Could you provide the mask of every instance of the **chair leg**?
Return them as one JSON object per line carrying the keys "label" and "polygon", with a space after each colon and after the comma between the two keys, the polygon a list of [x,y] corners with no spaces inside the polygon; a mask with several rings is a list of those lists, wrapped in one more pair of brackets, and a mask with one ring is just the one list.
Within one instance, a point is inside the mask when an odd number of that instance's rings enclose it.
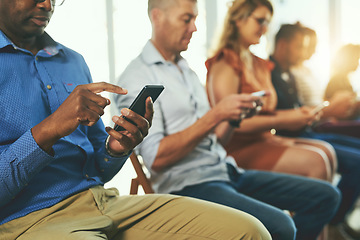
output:
{"label": "chair leg", "polygon": [[137,178],[133,178],[131,181],[130,192],[131,195],[136,195],[138,192],[139,182]]}
{"label": "chair leg", "polygon": [[142,166],[139,160],[135,154],[136,153],[132,153],[130,157],[132,164],[137,175],[137,184],[142,186],[143,189],[145,194],[147,194],[154,193],[153,189],[152,189],[150,181],[146,176],[142,168]]}
{"label": "chair leg", "polygon": [[324,228],[317,239],[318,240],[327,240],[328,238],[328,225],[324,226]]}

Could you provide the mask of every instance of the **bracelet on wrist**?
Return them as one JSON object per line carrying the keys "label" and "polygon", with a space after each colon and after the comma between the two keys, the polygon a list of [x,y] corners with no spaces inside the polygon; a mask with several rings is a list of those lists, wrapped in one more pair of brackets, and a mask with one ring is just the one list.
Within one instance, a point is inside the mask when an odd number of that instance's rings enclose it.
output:
{"label": "bracelet on wrist", "polygon": [[129,154],[131,151],[119,153],[115,153],[110,149],[109,145],[109,141],[110,135],[106,138],[105,144],[105,148],[109,156],[110,155],[112,157],[121,157],[129,155]]}

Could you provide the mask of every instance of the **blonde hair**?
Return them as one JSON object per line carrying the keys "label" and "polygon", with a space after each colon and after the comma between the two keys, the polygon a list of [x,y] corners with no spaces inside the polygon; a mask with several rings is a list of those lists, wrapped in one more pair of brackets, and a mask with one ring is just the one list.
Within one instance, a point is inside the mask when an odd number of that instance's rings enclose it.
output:
{"label": "blonde hair", "polygon": [[236,25],[236,21],[248,18],[253,12],[256,8],[260,6],[264,6],[268,8],[273,15],[273,9],[272,5],[269,0],[233,0],[230,4],[227,14],[225,18],[222,32],[216,45],[214,49],[214,54],[221,50],[225,48],[229,48],[233,50],[238,53],[240,53],[239,35],[238,30]]}

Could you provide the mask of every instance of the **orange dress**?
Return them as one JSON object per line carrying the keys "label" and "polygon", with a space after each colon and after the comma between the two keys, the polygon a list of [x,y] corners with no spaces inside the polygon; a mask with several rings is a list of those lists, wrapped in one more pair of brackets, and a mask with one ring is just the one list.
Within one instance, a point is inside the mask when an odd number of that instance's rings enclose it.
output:
{"label": "orange dress", "polygon": [[[243,133],[235,132],[235,133],[230,141],[225,147],[229,155],[233,156],[240,167],[248,169],[271,170],[284,152],[294,141],[291,139],[278,136],[271,134],[269,130],[265,132],[251,133]],[[206,61],[206,66],[209,74],[214,63],[220,60],[225,60],[234,70],[239,77],[240,85],[237,93],[251,93],[256,91],[265,90],[270,91],[270,96],[264,97],[263,100],[264,105],[260,114],[273,114],[276,108],[277,100],[276,93],[271,81],[271,71],[273,67],[273,63],[257,57],[251,53],[252,63],[252,70],[245,68],[245,65],[241,60],[239,55],[230,49],[224,49]],[[206,88],[209,92],[208,84],[207,84]],[[243,120],[246,121],[251,121],[251,119]]]}

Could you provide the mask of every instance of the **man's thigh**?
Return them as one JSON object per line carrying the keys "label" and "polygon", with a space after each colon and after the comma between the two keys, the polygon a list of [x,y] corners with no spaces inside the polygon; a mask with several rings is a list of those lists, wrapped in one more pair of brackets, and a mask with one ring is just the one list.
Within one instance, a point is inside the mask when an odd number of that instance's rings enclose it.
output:
{"label": "man's thigh", "polygon": [[219,240],[236,239],[271,239],[270,234],[259,220],[247,213],[217,204],[192,198],[167,195],[159,195],[153,194],[144,196],[144,200],[152,202],[161,203],[147,207],[137,223],[118,233],[113,239],[154,239],[159,240],[176,239],[215,239]]}
{"label": "man's thigh", "polygon": [[188,187],[174,194],[193,197],[220,204],[246,212],[260,220],[265,226],[267,228],[274,239],[293,239],[295,235],[295,225],[291,218],[280,209],[247,195],[237,191],[234,185],[226,182],[216,182],[209,182]]}
{"label": "man's thigh", "polygon": [[[214,204],[198,200],[169,195],[159,195],[155,194],[139,196],[118,196],[116,191],[97,187],[74,196],[48,209],[39,211],[6,224],[8,232],[17,231],[15,235],[7,235],[6,239],[32,240],[65,239],[73,240],[92,239],[178,239],[215,239],[229,239],[233,238],[242,239],[270,239],[270,235],[260,221],[245,213]],[[16,227],[20,222],[28,228],[18,230]],[[0,226],[1,231],[3,226]]]}
{"label": "man's thigh", "polygon": [[89,233],[94,229],[105,229],[112,225],[108,218],[103,217],[97,206],[91,191],[84,191],[82,192],[70,197],[55,205],[29,214],[25,216],[11,221],[0,226],[1,237],[3,236],[7,239],[13,239],[26,240],[35,239],[39,240],[58,239],[91,239],[88,233],[86,238],[81,238],[79,235],[77,238],[71,237],[76,233],[78,236],[80,232],[90,230]]}
{"label": "man's thigh", "polygon": [[1,237],[8,239],[31,240],[35,239],[39,240],[60,239],[78,240],[87,239],[110,239],[120,231],[123,231],[140,221],[147,215],[154,211],[173,199],[175,197],[165,197],[155,196],[148,198],[144,196],[119,196],[116,189],[108,189],[98,186],[75,195],[49,208],[34,212],[21,218],[6,223],[0,227]]}
{"label": "man's thigh", "polygon": [[334,195],[335,191],[333,187],[330,183],[324,181],[295,175],[262,171],[250,170],[244,173],[237,181],[235,184],[237,190],[251,197],[279,208],[294,211],[301,209],[305,206],[314,201],[314,198],[320,202],[323,199]]}

